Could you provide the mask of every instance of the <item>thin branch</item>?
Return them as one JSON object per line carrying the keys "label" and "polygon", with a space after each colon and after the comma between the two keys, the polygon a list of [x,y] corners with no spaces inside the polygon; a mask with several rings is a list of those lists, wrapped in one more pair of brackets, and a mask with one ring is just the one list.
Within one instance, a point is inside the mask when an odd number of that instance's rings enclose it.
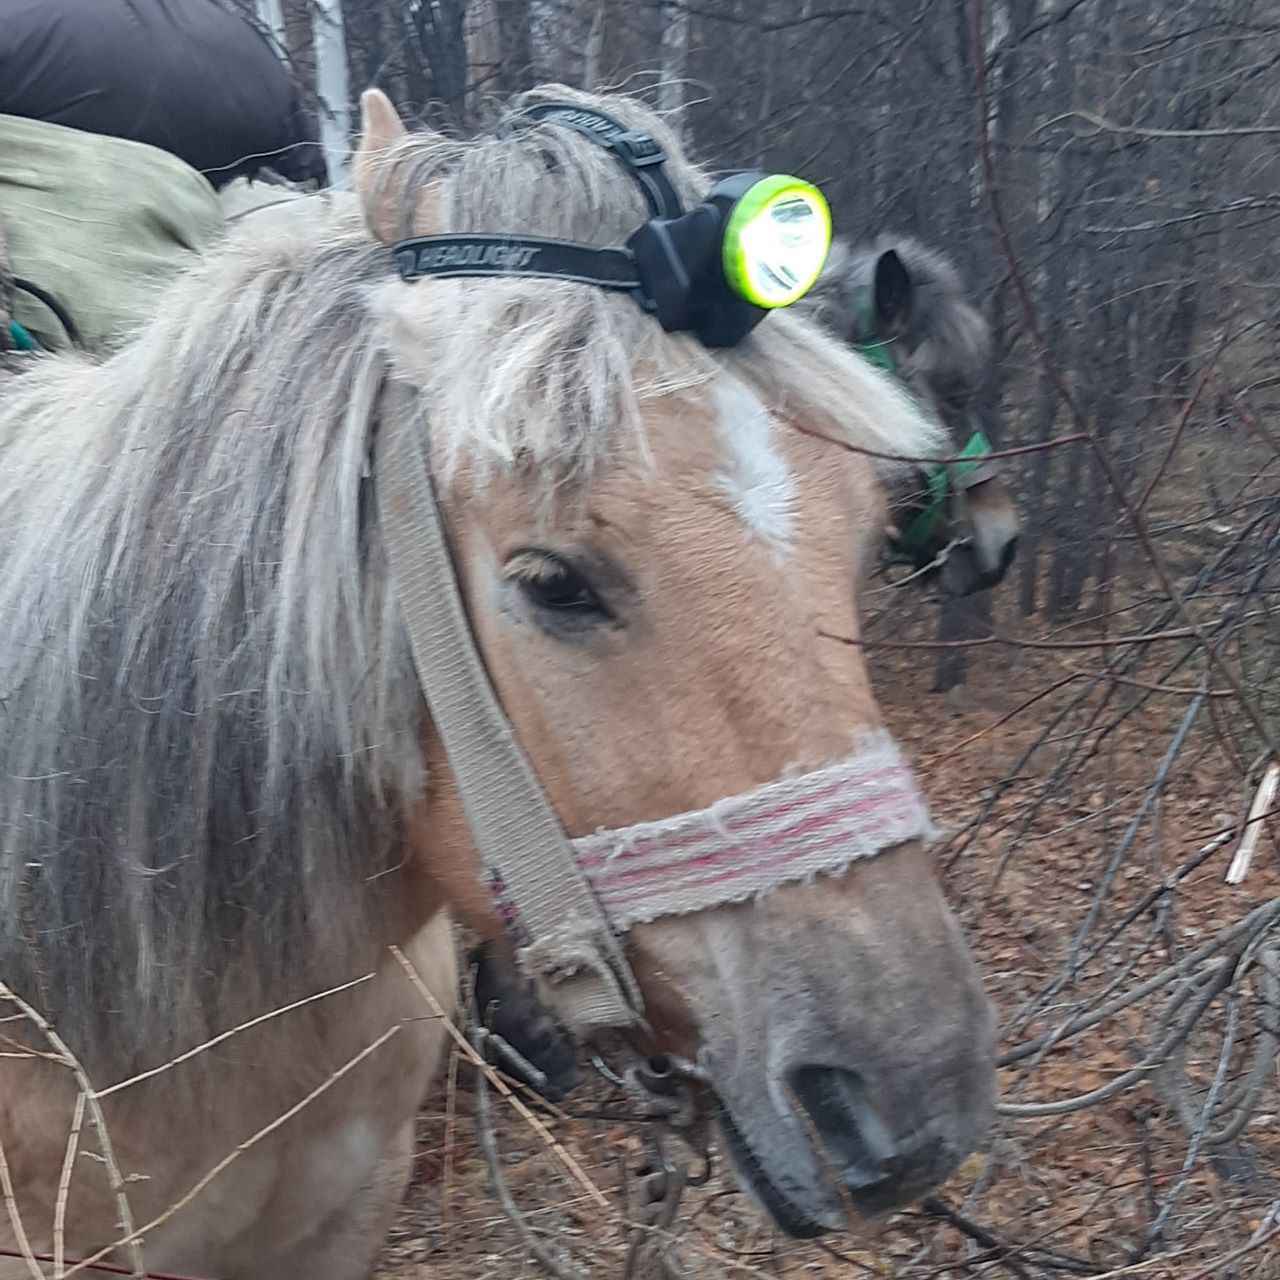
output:
{"label": "thin branch", "polygon": [[1194,139],[1266,136],[1280,134],[1280,125],[1262,125],[1207,129],[1167,129],[1138,126],[1122,125],[1087,110],[1078,109],[1061,114],[1043,123],[1042,129],[1068,119],[1081,119],[1102,131],[1118,134],[1150,138],[1175,139]]}
{"label": "thin branch", "polygon": [[[101,1103],[81,1062],[44,1016],[14,992],[4,983],[0,981],[0,1000],[12,1003],[41,1033],[61,1058],[63,1065],[70,1070],[80,1092],[84,1096],[96,1134],[110,1189],[115,1201],[117,1213],[117,1226],[124,1236],[119,1245],[127,1245],[133,1274],[140,1277],[146,1273],[139,1239],[145,1233],[134,1230],[132,1213],[125,1190],[125,1181],[117,1161]],[[111,1245],[102,1256],[117,1246]]]}
{"label": "thin branch", "polygon": [[572,1156],[563,1147],[540,1120],[509,1087],[498,1072],[482,1057],[445,1011],[401,949],[393,945],[389,950],[404,970],[412,985],[443,1025],[468,1061],[487,1077],[496,1089],[557,1156],[568,1171],[598,1207],[606,1210],[610,1207],[607,1199]]}
{"label": "thin branch", "polygon": [[[66,1274],[68,1278],[84,1270],[91,1269],[118,1248],[133,1244],[168,1221],[198,1197],[210,1184],[239,1158],[304,1110],[401,1031],[403,1025],[397,1022],[337,1069],[299,1101],[237,1145],[196,1181],[188,1191],[153,1219],[124,1238],[114,1242],[73,1267]],[[144,1278],[146,1273],[142,1271],[138,1275]]]}

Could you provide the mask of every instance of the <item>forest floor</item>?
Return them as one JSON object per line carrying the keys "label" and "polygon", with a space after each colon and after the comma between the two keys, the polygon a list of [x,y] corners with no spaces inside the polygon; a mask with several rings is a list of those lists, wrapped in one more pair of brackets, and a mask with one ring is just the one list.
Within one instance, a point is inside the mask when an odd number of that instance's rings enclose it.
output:
{"label": "forest floor", "polygon": [[[983,1152],[970,1158],[938,1193],[965,1220],[961,1226],[916,1209],[817,1243],[787,1240],[771,1228],[741,1193],[721,1161],[708,1187],[688,1191],[668,1242],[684,1276],[709,1278],[874,1276],[942,1280],[987,1276],[1141,1277],[1145,1280],[1259,1280],[1280,1278],[1280,1236],[1274,1210],[1280,1185],[1280,1088],[1273,1065],[1266,1093],[1237,1144],[1188,1160],[1188,1132],[1153,1078],[1108,1101],[1056,1117],[1002,1119]],[[1072,671],[1088,665],[1090,655],[994,648],[975,649],[962,700],[929,693],[933,653],[897,650],[876,655],[876,683],[888,722],[918,765],[938,821],[961,833],[1000,782],[1006,787],[971,843],[958,857],[956,840],[939,848],[939,867],[1003,1021],[1002,1049],[1031,1038],[1051,1024],[1041,1020],[1013,1026],[1026,998],[1061,973],[1072,939],[1098,894],[1101,868],[1154,774],[1186,703],[1176,697],[1153,698],[1126,716],[1093,761],[1051,795],[1044,792],[1062,744],[1046,740],[1028,760],[1021,757],[1073,689]],[[504,1177],[529,1226],[565,1256],[578,1275],[623,1279],[629,1236],[627,1208],[646,1144],[638,1126],[542,1112],[558,1152],[500,1098],[493,1099],[494,1125]],[[438,1103],[421,1117],[419,1167],[378,1273],[386,1279],[505,1280],[542,1275],[494,1198],[474,1125],[475,1098],[455,1060]],[[1129,988],[1280,893],[1280,832],[1262,837],[1251,873],[1239,888],[1223,883],[1235,842],[1230,840],[1105,947],[1061,990],[1059,1004],[1082,1001],[1115,983]],[[1156,822],[1145,829],[1103,900],[1097,937],[1215,835],[1237,821],[1242,789],[1239,770],[1207,733],[1184,750],[1158,803]],[[1128,1070],[1155,1038],[1160,1005],[1141,1003],[1044,1055],[1025,1076],[1001,1071],[1002,1097],[1047,1102],[1089,1092]],[[1184,1055],[1188,1081],[1201,1105],[1216,1068],[1224,1019],[1211,1011]],[[1262,1008],[1241,1009],[1241,1044],[1256,1034]],[[1174,1200],[1155,1245],[1139,1248],[1171,1196]],[[565,1167],[570,1155],[598,1191],[593,1197]],[[580,1111],[600,1106],[588,1093],[566,1105]],[[1017,823],[1027,827],[1016,847],[1006,844]]]}

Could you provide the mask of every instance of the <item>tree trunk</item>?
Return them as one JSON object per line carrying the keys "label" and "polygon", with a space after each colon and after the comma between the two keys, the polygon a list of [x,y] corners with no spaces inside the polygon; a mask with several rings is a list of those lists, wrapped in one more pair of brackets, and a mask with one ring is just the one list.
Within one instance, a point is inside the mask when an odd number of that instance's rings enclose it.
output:
{"label": "tree trunk", "polygon": [[256,0],[256,13],[262,25],[271,35],[281,53],[287,57],[288,53],[286,38],[285,18],[282,0]]}
{"label": "tree trunk", "polygon": [[499,89],[506,96],[530,88],[533,82],[532,63],[531,22],[532,5],[527,0],[494,0],[501,48],[499,78]]}
{"label": "tree trunk", "polygon": [[348,187],[350,174],[350,117],[347,55],[342,0],[314,0],[313,27],[317,95],[319,102],[320,132],[331,184],[335,187]]}
{"label": "tree trunk", "polygon": [[660,0],[660,18],[662,25],[660,39],[660,77],[657,88],[657,103],[659,110],[668,115],[670,124],[683,139],[685,125],[683,108],[685,103],[685,86],[689,25],[689,10],[683,0]]}
{"label": "tree trunk", "polygon": [[584,47],[582,83],[584,88],[595,91],[602,83],[602,58],[604,46],[606,0],[596,0],[595,6]]}

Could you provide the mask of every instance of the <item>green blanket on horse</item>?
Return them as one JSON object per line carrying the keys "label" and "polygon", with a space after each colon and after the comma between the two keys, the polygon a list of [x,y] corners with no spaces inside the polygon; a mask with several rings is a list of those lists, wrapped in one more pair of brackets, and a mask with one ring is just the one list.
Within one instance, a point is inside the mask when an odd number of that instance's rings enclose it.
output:
{"label": "green blanket on horse", "polygon": [[[177,158],[152,146],[13,116],[0,115],[0,223],[12,273],[53,297],[72,318],[88,351],[106,352],[150,315],[153,292],[189,263],[222,231],[222,214],[213,189],[201,175]],[[13,318],[46,349],[65,349],[69,339],[55,313],[29,293],[18,291],[13,298]]]}

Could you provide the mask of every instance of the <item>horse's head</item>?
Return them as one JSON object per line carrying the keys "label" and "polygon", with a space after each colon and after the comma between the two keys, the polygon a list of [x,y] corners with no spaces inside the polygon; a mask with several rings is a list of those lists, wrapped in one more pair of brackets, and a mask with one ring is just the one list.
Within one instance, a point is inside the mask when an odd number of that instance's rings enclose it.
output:
{"label": "horse's head", "polygon": [[[858,592],[878,549],[886,510],[871,463],[793,426],[909,456],[939,445],[932,427],[861,361],[800,318],[771,315],[741,348],[715,356],[689,337],[667,334],[626,295],[579,282],[504,277],[387,282],[376,299],[396,377],[414,387],[428,428],[437,493],[471,630],[503,709],[624,944],[645,1001],[642,1051],[675,1053],[705,1068],[740,1176],[785,1229],[801,1235],[843,1225],[848,1201],[870,1213],[904,1203],[944,1177],[984,1135],[993,1102],[993,1020],[973,964],[920,845],[917,805],[884,733],[859,646]],[[616,247],[648,216],[645,201],[609,152],[562,123],[524,121],[469,142],[405,132],[385,98],[368,94],[356,177],[368,224],[381,241],[441,233],[536,235]],[[410,820],[422,890],[487,937],[501,928],[446,755],[430,726],[424,729],[430,794]],[[707,186],[653,113],[628,100],[601,101],[559,90],[661,140],[673,184],[688,206]]]}
{"label": "horse's head", "polygon": [[884,236],[872,246],[855,249],[836,243],[819,284],[806,301],[820,320],[879,367],[901,380],[920,406],[946,426],[949,453],[962,461],[917,470],[917,489],[895,513],[890,543],[893,556],[920,569],[936,565],[941,586],[951,595],[966,595],[999,583],[1013,560],[1019,531],[1019,515],[998,466],[984,456],[990,449],[973,399],[989,363],[990,335],[985,321],[967,301],[958,274],[946,259],[909,239]]}

